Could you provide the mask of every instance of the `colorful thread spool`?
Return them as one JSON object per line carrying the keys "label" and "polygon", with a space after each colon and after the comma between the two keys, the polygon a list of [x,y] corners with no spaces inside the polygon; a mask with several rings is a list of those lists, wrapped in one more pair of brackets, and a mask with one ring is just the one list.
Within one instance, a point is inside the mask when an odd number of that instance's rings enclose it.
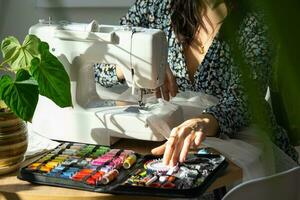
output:
{"label": "colorful thread spool", "polygon": [[100,181],[102,177],[105,173],[106,172],[99,171],[97,172],[93,175],[90,177],[96,180]]}
{"label": "colorful thread spool", "polygon": [[106,174],[102,177],[101,183],[103,184],[107,184],[114,180],[119,175],[119,171],[115,169],[111,171]]}
{"label": "colorful thread spool", "polygon": [[45,164],[47,165],[44,165],[50,168],[53,168],[57,166],[58,166],[59,162],[53,161],[51,161]]}
{"label": "colorful thread spool", "polygon": [[49,173],[52,169],[52,168],[45,166],[41,166],[39,170],[42,172]]}
{"label": "colorful thread spool", "polygon": [[142,172],[138,174],[138,175],[142,177],[146,177],[147,175],[147,171],[142,171]]}
{"label": "colorful thread spool", "polygon": [[134,163],[135,163],[137,158],[135,154],[132,154],[128,156],[125,160],[123,164],[123,166],[126,170],[127,169],[131,168]]}
{"label": "colorful thread spool", "polygon": [[169,177],[167,176],[160,176],[159,178],[159,182],[162,183],[163,183],[167,181]]}
{"label": "colorful thread spool", "polygon": [[158,178],[157,174],[156,176],[155,174],[153,177],[148,180],[145,184],[147,186],[148,186],[155,182]]}
{"label": "colorful thread spool", "polygon": [[87,184],[92,185],[96,185],[97,181],[94,179],[90,177],[90,179],[89,177],[86,181]]}
{"label": "colorful thread spool", "polygon": [[65,169],[65,167],[61,165],[58,166],[54,169],[60,171],[61,171]]}
{"label": "colorful thread spool", "polygon": [[77,180],[80,181],[85,177],[91,174],[94,170],[90,169],[83,169],[81,170],[75,174],[72,178],[73,180]]}
{"label": "colorful thread spool", "polygon": [[100,184],[102,177],[105,173],[101,171],[99,171],[97,172],[93,175],[87,179],[86,183],[90,185],[98,185],[99,182]]}
{"label": "colorful thread spool", "polygon": [[175,181],[176,177],[174,176],[169,176],[167,180],[167,181],[171,183]]}
{"label": "colorful thread spool", "polygon": [[106,165],[102,167],[101,168],[101,172],[102,170],[105,174],[106,173],[110,172],[113,168],[113,166]]}
{"label": "colorful thread spool", "polygon": [[147,182],[153,177],[153,174],[148,174],[147,176],[142,179],[142,181],[146,183]]}
{"label": "colorful thread spool", "polygon": [[42,165],[42,163],[34,163],[30,165],[29,164],[28,169],[32,170],[36,170],[38,167]]}
{"label": "colorful thread spool", "polygon": [[76,173],[73,177],[72,175],[72,180],[78,181],[82,181],[85,176],[86,178],[86,175],[82,174],[80,174]]}

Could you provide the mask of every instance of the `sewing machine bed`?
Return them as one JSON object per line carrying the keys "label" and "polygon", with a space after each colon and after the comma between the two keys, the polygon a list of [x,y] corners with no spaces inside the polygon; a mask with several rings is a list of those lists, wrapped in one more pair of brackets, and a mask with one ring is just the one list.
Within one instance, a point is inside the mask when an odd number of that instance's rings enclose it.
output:
{"label": "sewing machine bed", "polygon": [[228,164],[222,155],[209,152],[201,153],[189,154],[185,162],[175,167],[169,167],[162,164],[161,158],[150,155],[142,156],[130,150],[122,149],[111,149],[106,146],[78,143],[64,142],[55,149],[41,158],[20,169],[18,178],[31,182],[40,184],[78,189],[104,193],[137,195],[189,198],[201,195],[226,168]]}

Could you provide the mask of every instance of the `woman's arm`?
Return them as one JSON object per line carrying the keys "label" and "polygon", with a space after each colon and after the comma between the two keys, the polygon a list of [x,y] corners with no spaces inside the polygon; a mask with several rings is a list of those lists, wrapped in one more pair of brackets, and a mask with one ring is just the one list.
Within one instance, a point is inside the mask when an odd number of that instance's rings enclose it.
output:
{"label": "woman's arm", "polygon": [[[232,137],[243,127],[247,126],[249,123],[249,117],[247,105],[247,98],[241,83],[241,75],[237,67],[232,65],[226,66],[226,73],[222,74],[225,87],[222,92],[222,95],[218,104],[207,109],[197,118],[188,120],[172,130],[169,140],[163,145],[153,150],[152,153],[156,154],[160,154],[164,153],[164,164],[175,165],[178,161],[182,162],[184,161],[189,150],[192,145],[199,146],[206,136],[222,136],[226,135]],[[241,28],[239,45],[241,46],[242,53],[246,62],[251,68],[253,81],[257,81],[261,87],[257,91],[259,94],[262,90],[265,93],[270,75],[270,69],[271,63],[269,45],[265,30],[259,23],[259,22],[255,15],[246,17]],[[229,48],[227,45],[227,49],[229,52]]]}

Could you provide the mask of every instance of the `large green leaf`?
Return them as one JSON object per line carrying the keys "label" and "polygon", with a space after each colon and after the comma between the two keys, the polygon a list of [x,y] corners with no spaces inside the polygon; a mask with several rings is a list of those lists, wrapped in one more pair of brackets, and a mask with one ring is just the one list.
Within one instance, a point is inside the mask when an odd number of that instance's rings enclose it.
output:
{"label": "large green leaf", "polygon": [[1,49],[3,56],[4,60],[7,60],[11,58],[16,51],[16,49],[20,47],[21,46],[19,42],[15,37],[10,36],[6,38],[2,41],[1,48]]}
{"label": "large green leaf", "polygon": [[39,87],[40,94],[49,98],[56,103],[59,107],[65,107],[72,106],[70,87],[70,80],[68,75],[63,66],[57,58],[49,52],[49,47],[47,43],[41,42],[39,47],[39,51],[41,55],[41,59],[35,57],[32,61],[30,71],[32,75],[38,83]]}
{"label": "large green leaf", "polygon": [[22,69],[17,72],[15,82],[9,75],[5,75],[0,78],[0,97],[10,108],[15,114],[21,118],[26,121],[30,121],[32,119],[38,100],[38,87],[35,81],[31,79],[29,73],[25,70]]}
{"label": "large green leaf", "polygon": [[24,69],[29,70],[31,64],[31,60],[35,57],[40,57],[38,49],[40,42],[41,42],[39,38],[33,35],[27,35],[22,45],[20,45],[19,41],[14,37],[8,37],[4,39],[1,45],[1,49],[3,54],[4,60],[7,64],[9,64],[12,70],[16,71],[19,69]]}

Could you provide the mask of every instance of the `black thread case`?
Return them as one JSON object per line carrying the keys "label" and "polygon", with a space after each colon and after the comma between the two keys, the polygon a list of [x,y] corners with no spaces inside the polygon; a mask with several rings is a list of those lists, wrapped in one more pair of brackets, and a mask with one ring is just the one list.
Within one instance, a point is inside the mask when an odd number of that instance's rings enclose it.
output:
{"label": "black thread case", "polygon": [[[149,155],[143,156],[135,153],[129,150],[119,149],[111,149],[107,146],[78,143],[64,142],[49,153],[26,166],[20,169],[18,176],[20,179],[39,184],[63,187],[104,193],[151,196],[189,198],[197,197],[203,194],[206,190],[213,182],[227,167],[228,163],[222,155],[215,153],[208,152],[202,149],[202,153],[189,154],[185,162],[176,167],[162,169],[166,166],[161,166],[160,158]],[[135,157],[136,160],[129,169],[124,169],[126,158]],[[118,163],[121,159],[122,163]],[[115,161],[112,165],[112,161]]]}

